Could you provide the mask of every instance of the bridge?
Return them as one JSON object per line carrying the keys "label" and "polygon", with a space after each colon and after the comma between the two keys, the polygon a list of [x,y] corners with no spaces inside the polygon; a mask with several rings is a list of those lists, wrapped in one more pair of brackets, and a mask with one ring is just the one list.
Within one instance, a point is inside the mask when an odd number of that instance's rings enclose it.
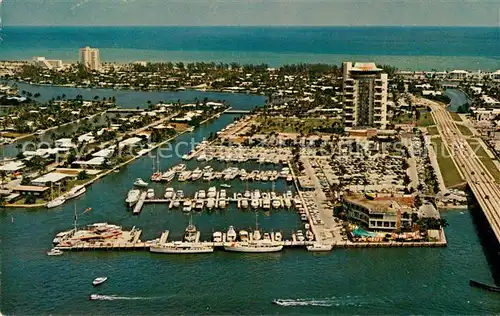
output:
{"label": "bridge", "polygon": [[477,156],[472,148],[461,133],[450,113],[439,104],[429,100],[424,100],[423,103],[430,106],[432,110],[432,114],[437,124],[439,132],[461,175],[467,182],[469,186],[484,214],[496,238],[497,243],[500,243],[500,190],[492,175]]}

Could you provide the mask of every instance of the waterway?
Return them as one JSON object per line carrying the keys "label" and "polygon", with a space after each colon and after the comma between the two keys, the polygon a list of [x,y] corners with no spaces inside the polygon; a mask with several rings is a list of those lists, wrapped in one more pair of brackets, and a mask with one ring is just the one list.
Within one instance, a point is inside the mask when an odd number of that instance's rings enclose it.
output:
{"label": "waterway", "polygon": [[448,96],[450,99],[450,103],[447,109],[452,112],[456,112],[460,106],[468,102],[469,100],[466,94],[462,91],[458,89],[446,89],[444,93],[444,95]]}
{"label": "waterway", "polygon": [[[73,203],[54,209],[7,209],[0,211],[1,265],[1,312],[7,314],[89,314],[93,313],[106,314],[278,314],[485,314],[499,313],[500,303],[496,294],[469,287],[469,278],[492,283],[491,273],[469,212],[450,211],[442,214],[450,224],[446,231],[449,244],[447,248],[362,249],[344,249],[322,254],[312,254],[300,249],[271,254],[238,254],[219,251],[212,254],[177,256],[153,254],[142,251],[118,252],[84,252],[66,253],[60,257],[47,257],[45,253],[57,232],[71,228],[73,223]],[[77,200],[80,225],[105,221],[129,228],[133,226],[143,229],[143,240],[158,237],[163,230],[170,229],[172,238],[179,238],[188,222],[188,217],[179,210],[171,210],[161,205],[146,206],[139,216],[132,216],[123,203],[125,196],[136,177],[149,178],[153,167],[151,157],[144,157],[92,185],[86,194]],[[255,223],[254,213],[237,210],[233,205],[224,211],[196,213],[192,220],[202,232],[202,239],[208,239],[213,230],[226,229],[228,225],[235,225],[237,229],[253,227]],[[259,223],[263,230],[282,230],[286,236],[300,225],[298,216],[292,211],[279,210],[259,214]],[[234,115],[224,115],[191,133],[180,136],[172,145],[194,139],[198,141],[233,121]],[[233,107],[249,108],[258,104],[261,99],[249,100],[247,95],[231,95]],[[160,159],[162,170],[180,162],[179,157]],[[91,287],[92,278],[107,275],[110,279],[98,288]],[[94,293],[107,295],[104,301],[88,301],[88,295]],[[188,193],[208,184],[181,184]],[[238,181],[234,181],[228,192],[247,189]],[[287,306],[275,306],[270,301],[287,298]],[[289,188],[285,183],[279,182],[275,189],[281,192]],[[270,184],[258,184],[260,189],[272,190]],[[157,194],[161,193],[165,186],[155,185]],[[85,207],[91,207],[92,211],[80,214]],[[196,165],[194,161],[189,163],[191,169]],[[180,188],[180,184],[174,182],[172,186]],[[258,167],[247,164],[248,169]],[[90,95],[100,94],[91,90]]]}

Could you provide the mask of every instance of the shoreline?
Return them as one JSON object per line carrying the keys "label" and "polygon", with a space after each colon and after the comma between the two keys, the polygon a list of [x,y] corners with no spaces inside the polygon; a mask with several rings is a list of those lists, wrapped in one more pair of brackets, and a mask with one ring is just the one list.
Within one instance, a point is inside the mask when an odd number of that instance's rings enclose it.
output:
{"label": "shoreline", "polygon": [[[186,129],[171,137],[159,143],[157,143],[153,146],[149,148],[144,152],[140,154],[134,156],[126,161],[107,170],[100,173],[93,178],[81,184],[82,186],[87,187],[91,185],[101,178],[103,178],[116,170],[118,170],[122,167],[148,154],[152,151],[170,142],[180,136],[188,132],[190,132],[190,128],[186,128]],[[45,207],[48,202],[41,204],[19,204],[3,205],[3,208],[34,208]],[[215,114],[200,123],[201,125],[223,114],[227,109]],[[69,201],[68,199],[65,203]]]}

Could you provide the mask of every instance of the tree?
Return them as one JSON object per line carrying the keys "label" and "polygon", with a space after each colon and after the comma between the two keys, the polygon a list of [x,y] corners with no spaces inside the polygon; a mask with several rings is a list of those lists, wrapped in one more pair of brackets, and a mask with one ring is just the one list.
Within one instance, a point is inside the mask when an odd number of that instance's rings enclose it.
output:
{"label": "tree", "polygon": [[83,170],[79,172],[77,176],[77,180],[85,180],[89,178],[89,177],[86,171],[84,170]]}

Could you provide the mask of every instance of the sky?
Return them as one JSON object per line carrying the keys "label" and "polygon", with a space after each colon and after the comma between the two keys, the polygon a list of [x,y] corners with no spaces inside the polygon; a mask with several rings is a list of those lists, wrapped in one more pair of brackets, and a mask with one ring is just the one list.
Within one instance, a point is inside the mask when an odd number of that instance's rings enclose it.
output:
{"label": "sky", "polygon": [[4,25],[118,25],[122,26],[141,25],[198,25],[202,26],[215,25],[271,25],[275,26],[286,25],[331,26],[344,25],[350,26],[369,25],[440,26],[500,26],[500,0],[3,0],[2,15]]}

